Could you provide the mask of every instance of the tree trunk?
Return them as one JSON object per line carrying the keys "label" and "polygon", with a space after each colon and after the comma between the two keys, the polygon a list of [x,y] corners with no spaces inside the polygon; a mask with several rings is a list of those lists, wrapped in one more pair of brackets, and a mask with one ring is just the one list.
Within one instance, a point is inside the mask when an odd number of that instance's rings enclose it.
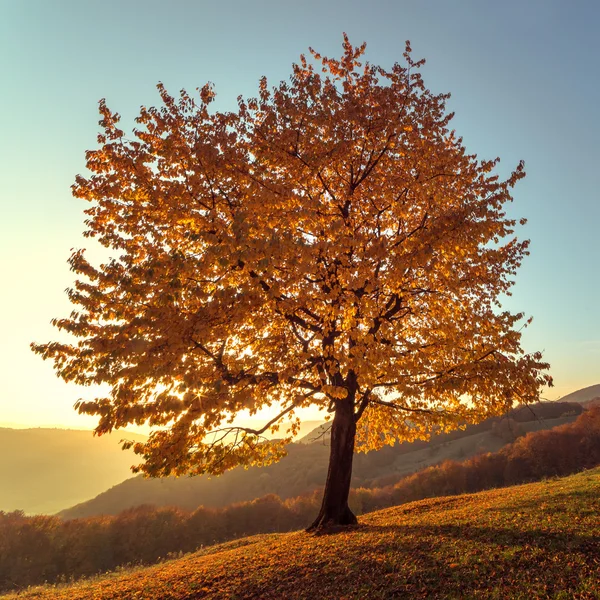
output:
{"label": "tree trunk", "polygon": [[330,454],[329,467],[321,509],[316,519],[306,531],[311,531],[323,529],[333,526],[357,524],[357,519],[350,509],[348,505],[356,429],[352,399],[348,398],[340,401],[337,405],[331,431]]}

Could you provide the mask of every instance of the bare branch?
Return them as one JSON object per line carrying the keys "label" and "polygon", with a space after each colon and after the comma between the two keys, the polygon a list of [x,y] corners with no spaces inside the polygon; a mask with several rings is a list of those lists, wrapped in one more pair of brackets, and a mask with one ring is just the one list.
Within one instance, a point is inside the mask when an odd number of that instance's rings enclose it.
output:
{"label": "bare branch", "polygon": [[371,400],[370,395],[371,397],[372,390],[370,389],[365,391],[359,405],[359,407],[355,415],[355,422],[358,422]]}
{"label": "bare branch", "polygon": [[412,413],[417,413],[432,414],[439,415],[448,413],[448,411],[438,411],[430,409],[416,408],[408,407],[379,399],[380,398],[374,398],[369,402],[379,405],[395,410]]}

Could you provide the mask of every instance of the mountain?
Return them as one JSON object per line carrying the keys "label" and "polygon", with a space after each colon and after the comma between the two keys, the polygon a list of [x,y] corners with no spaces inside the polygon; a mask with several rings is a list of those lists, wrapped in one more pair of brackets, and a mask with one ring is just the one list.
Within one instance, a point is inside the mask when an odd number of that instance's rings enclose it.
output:
{"label": "mountain", "polygon": [[[106,514],[117,514],[125,509],[144,504],[160,506],[176,506],[192,511],[200,505],[207,507],[220,507],[238,502],[247,501],[272,493],[284,499],[298,496],[320,488],[325,484],[329,456],[328,439],[325,434],[316,443],[295,443],[288,446],[288,455],[277,463],[264,467],[236,468],[218,477],[212,478],[207,476],[155,479],[136,477],[119,484],[88,501],[60,512],[60,516],[66,519]],[[354,458],[352,487],[380,487],[394,483],[403,477],[426,467],[449,459],[463,460],[481,452],[495,452],[518,435],[531,431],[550,428],[574,420],[583,409],[579,404],[559,403],[540,403],[525,410],[517,409],[510,414],[510,419],[495,418],[451,433],[435,436],[429,442],[421,441],[387,446],[377,452],[357,453]]]}
{"label": "mountain", "polygon": [[321,420],[311,420],[309,421],[302,421],[295,441],[300,441],[303,439],[313,431],[320,426],[325,423]]}
{"label": "mountain", "polygon": [[88,430],[50,429],[45,428],[27,429],[0,428],[0,511],[22,510],[28,513],[53,513],[94,496],[131,476],[130,466],[138,461],[134,453],[121,451],[119,440],[124,438],[142,441],[146,436],[123,431],[97,438]]}
{"label": "mountain", "polygon": [[600,384],[596,384],[576,391],[569,394],[561,398],[560,397],[560,402],[576,402],[582,404],[586,404],[589,402],[600,398]]}
{"label": "mountain", "polygon": [[331,421],[327,421],[319,424],[311,430],[298,440],[298,443],[304,444],[308,444],[324,442],[328,441],[331,429],[332,423]]}
{"label": "mountain", "polygon": [[263,600],[355,598],[597,598],[600,545],[600,467],[567,477],[454,497],[431,498],[386,509],[361,516],[361,525],[320,536],[301,532],[257,535],[199,549],[194,553],[150,567],[139,567],[64,585],[30,588],[18,594],[19,600],[70,600],[132,598],[184,600],[194,598],[259,598]]}
{"label": "mountain", "polygon": [[[0,511],[8,512],[21,509],[28,514],[44,513],[51,514],[85,501],[128,479],[133,481],[130,467],[140,461],[132,451],[123,451],[118,441],[124,438],[140,441],[146,440],[147,436],[121,431],[95,438],[90,430],[77,430],[54,428],[17,429],[0,427]],[[303,423],[299,435],[303,436],[323,422],[313,419]],[[251,419],[245,425],[250,427],[257,426]],[[156,502],[160,502],[160,491]]]}

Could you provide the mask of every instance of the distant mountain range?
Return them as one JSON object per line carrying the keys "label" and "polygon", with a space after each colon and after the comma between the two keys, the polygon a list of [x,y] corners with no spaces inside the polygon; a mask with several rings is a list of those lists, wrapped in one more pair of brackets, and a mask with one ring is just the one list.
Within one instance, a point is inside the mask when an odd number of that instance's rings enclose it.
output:
{"label": "distant mountain range", "polygon": [[134,453],[121,451],[119,440],[124,438],[142,441],[145,436],[124,431],[95,438],[90,430],[49,429],[45,428],[27,429],[0,428],[0,510],[6,512],[20,509],[29,514],[40,513],[50,514],[92,497],[132,476],[130,466],[138,462]]}
{"label": "distant mountain range", "polygon": [[[28,514],[52,514],[90,499],[120,483],[132,478],[131,466],[140,462],[138,458],[132,451],[123,451],[118,441],[125,438],[140,441],[147,439],[144,435],[121,431],[95,438],[91,430],[78,430],[55,428],[41,428],[19,429],[0,427],[0,511],[22,510]],[[322,422],[312,420],[303,423],[299,435],[303,437]],[[257,424],[250,419],[245,425],[252,427]]]}
{"label": "distant mountain range", "polygon": [[575,402],[583,404],[587,404],[591,403],[596,404],[600,403],[600,384],[596,384],[573,392],[559,399],[560,402]]}

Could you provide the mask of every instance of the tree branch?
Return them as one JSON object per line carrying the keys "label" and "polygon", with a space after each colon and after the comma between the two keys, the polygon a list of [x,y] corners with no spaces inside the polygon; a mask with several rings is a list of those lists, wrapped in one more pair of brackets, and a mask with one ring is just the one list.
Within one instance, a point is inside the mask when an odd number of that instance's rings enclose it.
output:
{"label": "tree branch", "polygon": [[412,408],[396,404],[391,402],[385,401],[377,398],[373,398],[370,402],[376,404],[389,408],[406,412],[416,413],[435,414],[442,414],[448,411],[436,411],[429,409],[416,408]]}
{"label": "tree branch", "polygon": [[370,389],[364,393],[359,405],[358,409],[354,416],[355,422],[358,422],[368,405],[371,401],[370,397],[372,390]]}

